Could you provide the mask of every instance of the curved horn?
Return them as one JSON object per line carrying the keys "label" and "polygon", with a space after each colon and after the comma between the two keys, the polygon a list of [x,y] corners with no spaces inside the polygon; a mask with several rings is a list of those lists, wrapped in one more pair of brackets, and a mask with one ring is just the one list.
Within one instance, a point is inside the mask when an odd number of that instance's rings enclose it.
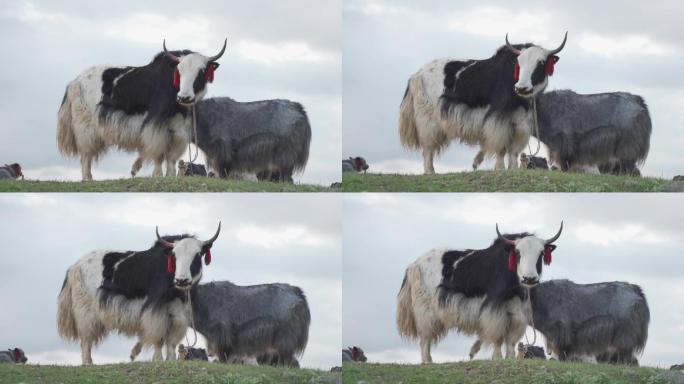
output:
{"label": "curved horn", "polygon": [[172,243],[163,239],[159,234],[158,230],[158,226],[156,226],[156,234],[158,242],[167,247],[172,248],[174,247],[174,243]]}
{"label": "curved horn", "polygon": [[508,33],[506,33],[506,39],[505,37],[506,44],[509,50],[515,54],[518,55],[522,52],[520,50],[516,48],[511,45],[508,39]]}
{"label": "curved horn", "polygon": [[210,245],[217,239],[221,229],[221,222],[219,222],[217,231],[216,232],[214,236],[210,239],[203,242],[203,246]]}
{"label": "curved horn", "polygon": [[549,52],[549,55],[553,55],[558,53],[563,49],[565,45],[567,40],[567,36],[568,32],[566,30],[565,35],[563,41],[559,47]]}
{"label": "curved horn", "polygon": [[227,37],[224,41],[223,47],[222,48],[218,54],[209,58],[208,62],[212,62],[215,61],[221,57],[224,53],[226,49],[227,43]]}
{"label": "curved horn", "polygon": [[496,231],[499,239],[503,241],[504,243],[512,245],[515,245],[515,241],[505,238],[499,231],[498,226],[498,222],[496,225]]}
{"label": "curved horn", "polygon": [[545,244],[550,244],[557,240],[561,234],[563,227],[563,221],[561,221],[560,229],[559,230],[556,235],[549,239],[545,240]]}
{"label": "curved horn", "polygon": [[165,45],[165,38],[163,41],[163,45],[164,53],[165,53],[167,57],[176,62],[180,62],[180,58],[174,55],[170,52],[168,50],[166,46]]}

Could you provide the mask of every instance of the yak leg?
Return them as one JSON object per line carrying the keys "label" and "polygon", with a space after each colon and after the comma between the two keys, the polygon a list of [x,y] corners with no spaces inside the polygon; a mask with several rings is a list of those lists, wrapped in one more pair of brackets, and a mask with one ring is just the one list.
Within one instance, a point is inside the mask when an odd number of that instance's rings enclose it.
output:
{"label": "yak leg", "polygon": [[510,152],[508,154],[508,168],[509,170],[518,168],[518,165],[517,154]]}
{"label": "yak leg", "polygon": [[154,168],[152,176],[155,177],[161,177],[163,176],[162,169],[163,156],[154,160]]}
{"label": "yak leg", "polygon": [[475,157],[472,164],[473,170],[477,170],[477,169],[479,166],[484,160],[485,155],[485,151],[482,149],[480,149],[480,150]]}
{"label": "yak leg", "polygon": [[131,361],[134,361],[135,359],[140,353],[142,349],[142,344],[139,340],[135,345],[131,351],[130,356]]}
{"label": "yak leg", "polygon": [[167,361],[171,361],[176,360],[176,358],[175,345],[167,342],[166,345],[166,359]]}
{"label": "yak leg", "polygon": [[89,154],[82,154],[81,157],[82,177],[82,181],[92,181],[93,179],[91,171],[91,168],[93,156]]}
{"label": "yak leg", "polygon": [[154,352],[153,356],[152,361],[159,361],[163,360],[162,351],[163,341],[160,341],[154,344]]}
{"label": "yak leg", "polygon": [[82,364],[85,365],[91,365],[93,364],[91,354],[92,346],[93,342],[90,340],[82,339],[80,345],[81,343],[82,357]]}
{"label": "yak leg", "polygon": [[173,160],[167,157],[166,160],[166,176],[176,176],[176,161]]}
{"label": "yak leg", "polygon": [[496,153],[496,157],[495,170],[505,170],[505,165],[504,160],[506,153],[506,151],[507,150],[503,149]]}
{"label": "yak leg", "polygon": [[482,342],[480,339],[477,339],[470,349],[470,352],[469,355],[471,361],[477,353],[478,353],[481,348]]}
{"label": "yak leg", "polygon": [[421,337],[420,343],[421,351],[422,364],[432,363],[431,352],[430,354],[431,342],[432,340],[425,337]]}
{"label": "yak leg", "polygon": [[506,342],[505,345],[506,350],[505,355],[505,357],[506,359],[515,358],[515,345],[508,342]]}
{"label": "yak leg", "polygon": [[501,347],[503,343],[501,342],[497,342],[495,343],[494,344],[494,348],[492,358],[494,360],[502,359]]}
{"label": "yak leg", "polygon": [[434,156],[434,149],[430,148],[424,148],[423,150],[424,170],[424,174],[429,175],[429,174],[433,174],[435,173],[433,164]]}
{"label": "yak leg", "polygon": [[140,157],[138,157],[133,164],[132,168],[131,169],[131,176],[134,177],[135,177],[138,172],[139,172],[143,165],[143,159]]}

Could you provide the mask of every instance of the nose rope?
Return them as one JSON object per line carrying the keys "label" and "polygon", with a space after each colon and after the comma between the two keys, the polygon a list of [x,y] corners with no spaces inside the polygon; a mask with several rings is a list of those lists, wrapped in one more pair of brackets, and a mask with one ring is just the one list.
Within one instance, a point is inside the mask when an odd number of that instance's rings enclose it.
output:
{"label": "nose rope", "polygon": [[[533,341],[531,345],[535,345],[537,336],[536,333],[536,329],[534,325],[532,307],[531,299],[530,295],[529,290],[530,289],[526,288],[528,297],[530,300],[530,311],[529,322],[533,329]],[[525,340],[527,345],[525,347],[525,352],[530,344],[527,336],[527,332],[525,332]]]}
{"label": "nose rope", "polygon": [[194,341],[190,346],[189,340],[187,336],[187,331],[185,335],[186,345],[189,345],[190,348],[194,348],[197,342],[197,332],[194,323],[194,316],[192,303],[191,298],[190,290],[189,288],[186,292],[188,303],[189,303],[191,319],[191,326],[193,330],[194,334]]}
{"label": "nose rope", "polygon": [[197,158],[199,153],[199,149],[196,142],[197,142],[196,118],[196,108],[194,103],[191,108],[192,108],[192,117],[193,137],[195,142],[196,150],[194,158],[192,155],[191,145],[192,139],[191,140],[188,144],[188,148],[189,162],[191,166],[191,168],[194,162]]}
{"label": "nose rope", "polygon": [[535,130],[536,134],[537,148],[534,154],[532,154],[531,148],[528,139],[528,151],[530,152],[530,156],[537,156],[540,150],[540,146],[539,129],[538,124],[537,111],[536,96],[533,96],[533,104],[534,122]]}

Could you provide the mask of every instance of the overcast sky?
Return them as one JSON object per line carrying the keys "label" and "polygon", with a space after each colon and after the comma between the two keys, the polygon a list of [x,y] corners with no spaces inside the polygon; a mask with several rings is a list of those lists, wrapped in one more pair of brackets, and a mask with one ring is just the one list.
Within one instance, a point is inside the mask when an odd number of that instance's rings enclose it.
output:
{"label": "overcast sky", "polygon": [[[325,184],[340,180],[341,126],[341,0],[259,0],[246,2],[201,0],[192,2],[152,0],[143,2],[128,0],[101,2],[30,0],[0,2],[0,43],[3,48],[3,65],[0,74],[0,138],[0,164],[18,162],[23,166],[27,178],[80,180],[80,164],[77,158],[65,159],[57,151],[56,138],[57,114],[66,85],[81,72],[94,65],[140,66],[147,64],[162,47],[162,39],[166,38],[168,49],[189,49],[209,55],[217,53],[225,36],[229,38],[227,52],[219,61],[221,65],[206,97],[229,96],[239,101],[285,98],[302,103],[308,113],[312,129],[312,138],[309,161],[305,171],[295,181]],[[93,170],[94,179],[128,177],[135,155],[112,151]],[[151,175],[152,165],[147,165],[140,175]]]}
{"label": "overcast sky", "polygon": [[[682,362],[681,347],[684,343],[684,276],[684,259],[681,254],[681,234],[684,229],[684,197],[679,195],[613,194],[492,194],[484,195],[462,194],[348,194],[344,196],[343,307],[343,346],[357,345],[362,347],[371,362],[421,362],[418,342],[402,341],[395,327],[396,299],[407,266],[428,250],[440,247],[481,249],[488,247],[496,236],[495,225],[497,221],[503,233],[529,231],[548,238],[557,232],[560,221],[564,219],[564,230],[558,241],[552,264],[544,268],[542,280],[567,278],[579,283],[625,281],[642,286],[650,308],[651,319],[648,342],[640,361],[642,365],[668,367]],[[452,332],[433,349],[433,359],[438,362],[464,360],[475,339]],[[478,358],[491,358],[491,349],[482,350]],[[528,331],[530,343],[533,332]]]}
{"label": "overcast sky", "polygon": [[[56,328],[56,302],[67,268],[89,251],[99,249],[128,250],[147,250],[155,240],[155,226],[159,225],[161,234],[195,233],[200,239],[213,236],[218,220],[222,221],[222,230],[212,249],[212,264],[203,268],[203,282],[228,280],[240,285],[281,282],[299,286],[307,297],[312,317],[308,345],[300,361],[303,366],[326,369],[340,364],[341,322],[341,199],[335,195],[267,194],[132,194],[124,195],[102,194],[5,194],[0,197],[0,241],[3,245],[0,289],[3,293],[0,321],[0,348],[22,347],[31,363],[52,364],[80,364],[80,349],[78,344],[61,341]],[[92,352],[95,364],[126,361],[136,339],[118,336],[114,333]],[[142,360],[151,360],[151,349],[141,355]],[[189,332],[189,342],[193,342],[193,334]]]}
{"label": "overcast sky", "polygon": [[[684,54],[684,25],[681,21],[684,3],[674,0],[655,0],[646,5],[641,1],[537,1],[521,0],[513,2],[500,0],[470,1],[347,0],[344,4],[343,47],[344,108],[343,117],[343,156],[366,156],[372,172],[422,173],[422,158],[418,152],[405,152],[399,143],[398,124],[399,107],[409,77],[430,60],[443,57],[482,59],[490,57],[503,43],[507,31],[512,42],[533,42],[547,48],[555,47],[561,42],[563,33],[569,31],[568,40],[547,90],[572,89],[579,93],[624,91],[642,95],[649,106],[653,127],[650,151],[642,173],[651,176],[669,177],[684,172],[684,157],[680,154],[684,140],[684,118],[680,110],[684,102],[684,78],[679,75]],[[468,170],[477,150],[453,142],[435,164],[436,172]],[[482,169],[493,169],[494,160],[487,160]]]}

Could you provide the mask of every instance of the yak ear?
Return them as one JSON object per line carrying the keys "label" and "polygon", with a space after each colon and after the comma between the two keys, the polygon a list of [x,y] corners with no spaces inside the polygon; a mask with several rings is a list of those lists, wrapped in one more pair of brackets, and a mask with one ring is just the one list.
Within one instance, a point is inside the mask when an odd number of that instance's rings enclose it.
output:
{"label": "yak ear", "polygon": [[551,250],[549,251],[554,251],[556,249],[556,245],[552,244],[549,244],[545,246],[547,247]]}
{"label": "yak ear", "polygon": [[212,65],[215,71],[220,65],[218,62],[211,62],[210,65]]}

